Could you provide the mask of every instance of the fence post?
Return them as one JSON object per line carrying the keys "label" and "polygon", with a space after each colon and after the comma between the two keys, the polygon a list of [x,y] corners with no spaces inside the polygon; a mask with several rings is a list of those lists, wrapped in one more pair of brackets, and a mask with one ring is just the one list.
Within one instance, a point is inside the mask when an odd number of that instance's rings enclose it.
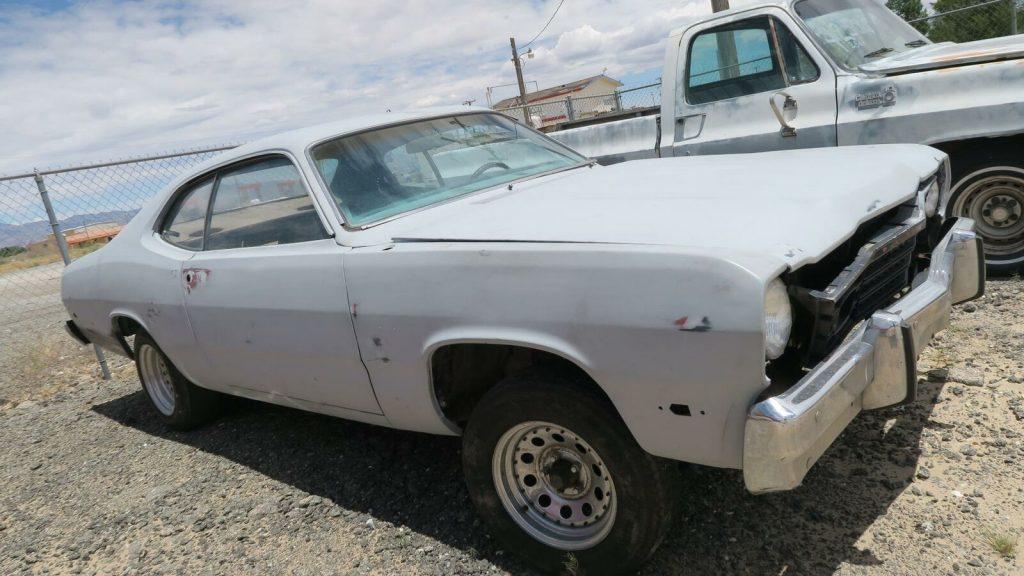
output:
{"label": "fence post", "polygon": [[[34,173],[34,178],[52,230],[59,252],[66,267],[71,261],[67,244],[51,203],[47,189],[42,175],[36,170]],[[103,380],[109,380],[111,376],[106,360],[102,351],[99,347],[94,344],[93,348],[101,369]]]}
{"label": "fence post", "polygon": [[575,112],[571,97],[570,96],[566,96],[565,102],[566,100],[567,116],[569,121],[575,121]]}
{"label": "fence post", "polygon": [[614,93],[615,103],[615,111],[622,111],[622,107],[621,94],[617,89]]}

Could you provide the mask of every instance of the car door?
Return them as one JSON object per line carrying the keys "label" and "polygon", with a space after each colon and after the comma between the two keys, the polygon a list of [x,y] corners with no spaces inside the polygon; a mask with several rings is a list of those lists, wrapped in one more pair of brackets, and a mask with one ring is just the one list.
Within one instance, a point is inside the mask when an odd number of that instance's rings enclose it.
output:
{"label": "car door", "polygon": [[344,277],[343,248],[329,237],[303,177],[288,157],[271,154],[221,169],[216,176],[206,221],[204,246],[182,269],[181,279],[188,316],[197,341],[207,358],[210,380],[241,392],[255,391],[273,398],[283,397],[376,414],[381,413],[357,348]]}
{"label": "car door", "polygon": [[714,20],[695,27],[682,36],[679,48],[682,52],[676,91],[672,155],[735,153],[836,145],[836,83],[834,71],[785,12],[766,9],[725,20]]}

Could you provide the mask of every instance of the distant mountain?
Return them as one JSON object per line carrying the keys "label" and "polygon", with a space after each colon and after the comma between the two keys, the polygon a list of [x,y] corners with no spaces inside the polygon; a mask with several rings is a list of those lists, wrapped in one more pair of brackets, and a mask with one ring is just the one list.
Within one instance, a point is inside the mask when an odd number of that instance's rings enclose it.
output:
{"label": "distant mountain", "polygon": [[[0,222],[0,247],[11,246],[24,246],[45,239],[51,232],[51,227],[47,221],[36,221],[17,225]],[[60,221],[61,226],[63,230],[103,222],[110,222],[127,223],[139,210],[130,211],[109,211],[90,214],[81,214],[72,216]]]}

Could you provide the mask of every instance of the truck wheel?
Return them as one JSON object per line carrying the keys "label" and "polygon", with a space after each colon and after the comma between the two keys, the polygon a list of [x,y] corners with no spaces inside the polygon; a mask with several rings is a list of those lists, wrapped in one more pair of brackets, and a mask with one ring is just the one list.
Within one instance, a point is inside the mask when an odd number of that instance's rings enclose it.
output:
{"label": "truck wheel", "polygon": [[584,575],[617,574],[636,569],[652,555],[669,529],[675,507],[675,468],[643,452],[607,399],[566,377],[548,374],[533,374],[508,378],[486,394],[472,414],[463,438],[463,463],[470,496],[490,530],[508,549],[518,552],[544,571]]}
{"label": "truck wheel", "polygon": [[220,411],[220,394],[198,387],[189,381],[180,373],[148,334],[140,332],[135,337],[135,356],[138,375],[140,382],[159,418],[168,426],[181,430],[193,429],[212,420]]}
{"label": "truck wheel", "polygon": [[986,270],[994,274],[1009,274],[1024,265],[1024,163],[1019,160],[990,159],[980,163],[974,163],[955,170],[948,213],[952,216],[965,216],[973,219],[985,243]]}

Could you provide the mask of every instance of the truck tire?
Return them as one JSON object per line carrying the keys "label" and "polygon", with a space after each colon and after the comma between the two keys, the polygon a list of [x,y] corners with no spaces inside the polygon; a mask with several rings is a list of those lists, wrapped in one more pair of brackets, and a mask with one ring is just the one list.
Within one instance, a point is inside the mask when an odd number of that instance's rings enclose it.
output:
{"label": "truck tire", "polygon": [[949,216],[965,216],[973,219],[985,243],[986,268],[990,274],[1001,275],[1013,273],[1024,265],[1024,160],[1005,157],[986,157],[955,163],[948,212]]}
{"label": "truck tire", "polygon": [[166,356],[152,338],[146,332],[139,332],[135,339],[135,358],[139,380],[159,419],[172,428],[180,430],[194,429],[210,421],[220,413],[221,396],[216,392],[198,387],[183,376]]}
{"label": "truck tire", "polygon": [[642,451],[607,398],[568,377],[543,372],[508,378],[488,392],[473,411],[463,438],[463,465],[471,499],[493,535],[506,546],[546,572],[585,575],[619,574],[636,569],[651,556],[668,531],[675,512],[677,468]]}

